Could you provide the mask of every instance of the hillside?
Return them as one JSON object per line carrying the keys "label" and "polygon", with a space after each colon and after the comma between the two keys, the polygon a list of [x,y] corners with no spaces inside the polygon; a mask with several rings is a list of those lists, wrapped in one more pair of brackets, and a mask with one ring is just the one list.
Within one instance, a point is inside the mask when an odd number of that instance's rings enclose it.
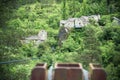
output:
{"label": "hillside", "polygon": [[[84,64],[84,68],[88,69],[88,63],[92,62],[94,63],[98,63],[102,64],[106,71],[108,75],[108,80],[119,80],[120,78],[120,72],[119,74],[120,68],[120,58],[119,60],[120,52],[120,26],[119,22],[112,17],[116,17],[119,21],[120,18],[120,12],[119,14],[120,9],[119,0],[113,1],[115,0],[108,1],[110,0],[54,0],[25,0],[27,1],[21,0],[16,1],[10,0],[1,0],[0,3],[0,58],[0,80],[7,80],[5,79],[12,80],[28,80],[30,76],[31,72],[31,70],[35,65],[38,62],[44,62],[48,64],[50,66],[57,62],[66,63],[66,62],[73,63],[80,63]],[[60,20],[66,20],[70,18],[79,18],[82,16],[86,16],[97,15],[99,14],[101,16],[99,21],[97,23],[96,21],[91,19],[89,24],[81,28],[74,28],[70,29],[70,33],[67,35],[67,39],[62,42],[62,46],[58,44],[58,36],[60,28]],[[31,42],[27,44],[25,43],[22,44],[21,41],[23,39],[30,36],[37,35],[41,30],[45,30],[47,33],[47,40],[37,46],[34,45],[34,41]]]}

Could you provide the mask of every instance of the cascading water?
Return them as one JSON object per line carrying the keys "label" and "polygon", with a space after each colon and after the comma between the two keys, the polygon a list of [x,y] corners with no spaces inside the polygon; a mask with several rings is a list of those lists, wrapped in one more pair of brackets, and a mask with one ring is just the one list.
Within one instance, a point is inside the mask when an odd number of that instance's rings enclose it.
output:
{"label": "cascading water", "polygon": [[83,68],[83,72],[84,80],[89,80],[88,75],[88,71],[84,69]]}
{"label": "cascading water", "polygon": [[48,71],[48,80],[52,80],[52,78],[53,66],[50,66],[49,70]]}

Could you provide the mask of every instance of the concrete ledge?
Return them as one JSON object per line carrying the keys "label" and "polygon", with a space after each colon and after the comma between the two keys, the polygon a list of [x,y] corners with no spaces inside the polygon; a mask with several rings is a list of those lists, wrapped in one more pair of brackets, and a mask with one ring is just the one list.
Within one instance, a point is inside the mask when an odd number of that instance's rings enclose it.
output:
{"label": "concrete ledge", "polygon": [[47,64],[45,63],[40,63],[36,64],[36,65],[33,69],[31,73],[31,80],[47,80]]}
{"label": "concrete ledge", "polygon": [[89,76],[90,80],[106,80],[106,76],[107,78],[105,70],[101,67],[101,65],[93,63],[90,63],[89,65],[90,69]]}
{"label": "concrete ledge", "polygon": [[83,78],[82,65],[80,63],[76,64],[64,64],[66,63],[62,64],[56,63],[55,65],[55,69],[54,76],[53,80],[82,80]]}

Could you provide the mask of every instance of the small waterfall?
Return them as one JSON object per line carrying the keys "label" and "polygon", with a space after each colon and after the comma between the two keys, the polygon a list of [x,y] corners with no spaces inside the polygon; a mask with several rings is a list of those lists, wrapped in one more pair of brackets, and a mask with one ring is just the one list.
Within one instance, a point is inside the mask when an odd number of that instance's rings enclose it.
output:
{"label": "small waterfall", "polygon": [[84,80],[89,80],[88,75],[88,71],[84,69],[83,70]]}
{"label": "small waterfall", "polygon": [[50,66],[49,70],[48,71],[48,80],[52,80],[52,76],[53,66]]}

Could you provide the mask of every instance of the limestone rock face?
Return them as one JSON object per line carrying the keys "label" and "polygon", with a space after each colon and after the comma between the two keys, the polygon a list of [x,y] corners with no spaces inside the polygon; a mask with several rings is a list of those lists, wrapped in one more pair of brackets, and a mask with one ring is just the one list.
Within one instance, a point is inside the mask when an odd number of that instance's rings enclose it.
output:
{"label": "limestone rock face", "polygon": [[62,45],[62,41],[66,40],[68,36],[69,32],[69,29],[65,27],[61,27],[59,31],[58,38],[58,44],[61,45]]}
{"label": "limestone rock face", "polygon": [[23,40],[20,41],[23,43],[31,43],[32,42],[37,45],[47,40],[47,32],[44,30],[40,30],[38,34],[39,35],[34,35],[27,37]]}
{"label": "limestone rock face", "polygon": [[63,27],[76,28],[80,28],[85,26],[89,24],[89,20],[91,19],[96,21],[97,23],[99,21],[100,17],[100,15],[92,15],[90,16],[83,16],[79,18],[70,18],[66,20],[61,20],[60,23],[60,27],[63,26]]}
{"label": "limestone rock face", "polygon": [[115,17],[113,17],[113,20],[112,25],[116,25],[119,26],[120,24],[120,19],[119,19]]}
{"label": "limestone rock face", "polygon": [[38,34],[38,37],[41,41],[45,41],[47,38],[47,32],[45,30],[41,30]]}
{"label": "limestone rock face", "polygon": [[89,23],[90,25],[90,20],[94,20],[94,21],[98,22],[100,18],[100,15],[93,15],[89,16],[83,16],[79,18],[70,18],[66,20],[61,20],[60,23],[60,28],[58,36],[58,41],[59,39],[58,44],[61,45],[64,40],[66,40],[69,34],[71,28],[81,28],[88,25]]}

